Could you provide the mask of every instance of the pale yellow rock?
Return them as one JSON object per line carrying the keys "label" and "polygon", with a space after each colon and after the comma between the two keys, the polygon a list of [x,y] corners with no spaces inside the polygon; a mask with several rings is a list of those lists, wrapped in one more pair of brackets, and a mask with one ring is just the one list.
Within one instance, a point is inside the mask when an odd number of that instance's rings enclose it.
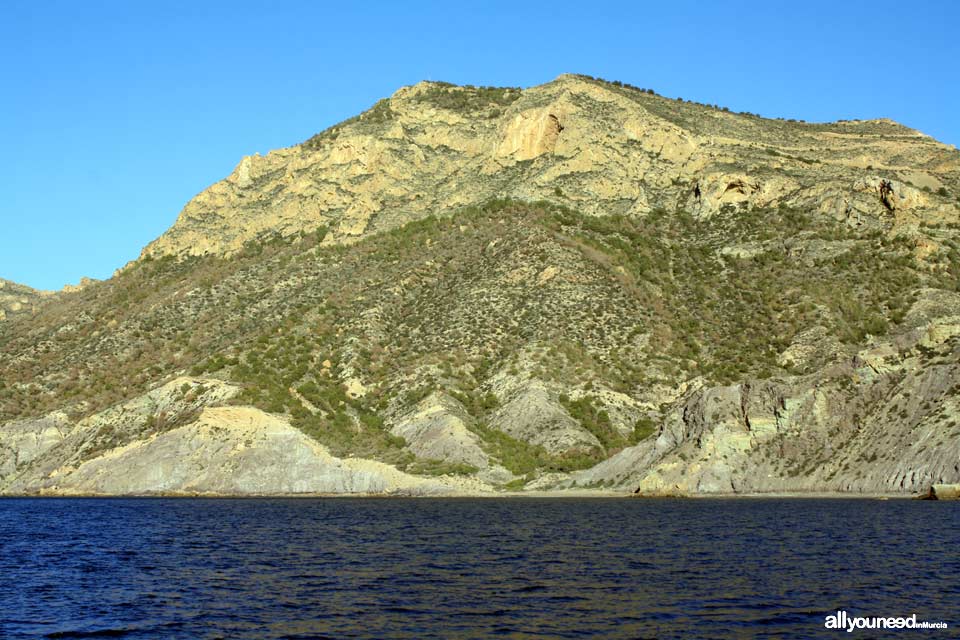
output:
{"label": "pale yellow rock", "polygon": [[[729,113],[565,75],[549,83],[523,90],[509,106],[454,110],[429,101],[431,90],[471,95],[469,89],[424,83],[402,88],[368,114],[337,126],[335,133],[317,145],[300,145],[242,159],[229,177],[205,190],[188,203],[171,229],[144,250],[144,255],[230,254],[264,233],[278,231],[286,237],[329,226],[324,244],[346,243],[420,218],[503,196],[527,200],[555,199],[560,186],[563,202],[588,214],[645,215],[659,207],[671,212],[681,207],[702,218],[720,215],[728,208],[747,209],[785,205],[808,209],[855,224],[909,225],[957,221],[956,207],[934,191],[957,182],[960,165],[955,149],[891,121],[856,121],[823,125],[791,124]],[[879,190],[881,179],[894,186],[885,206]]]}
{"label": "pale yellow rock", "polygon": [[556,147],[563,127],[558,116],[547,109],[539,109],[517,114],[507,126],[496,152],[499,157],[511,156],[517,160],[528,160],[553,151]]}
{"label": "pale yellow rock", "polygon": [[285,420],[250,407],[218,407],[205,409],[195,422],[149,438],[118,447],[77,466],[64,466],[49,476],[38,490],[47,495],[107,494],[111,495],[164,493],[230,495],[337,493],[426,495],[488,492],[491,488],[480,480],[447,478],[427,479],[409,475],[388,464],[359,458],[337,459],[324,447],[293,427]]}
{"label": "pale yellow rock", "polygon": [[349,378],[344,384],[345,390],[349,397],[356,398],[364,397],[367,393],[367,389],[358,378]]}
{"label": "pale yellow rock", "polygon": [[540,285],[544,285],[555,277],[559,273],[559,269],[554,266],[547,266],[539,275],[536,282]]}
{"label": "pale yellow rock", "polygon": [[918,171],[906,171],[901,173],[902,177],[907,181],[921,188],[927,188],[935,191],[944,186],[943,183],[934,176],[926,172]]}

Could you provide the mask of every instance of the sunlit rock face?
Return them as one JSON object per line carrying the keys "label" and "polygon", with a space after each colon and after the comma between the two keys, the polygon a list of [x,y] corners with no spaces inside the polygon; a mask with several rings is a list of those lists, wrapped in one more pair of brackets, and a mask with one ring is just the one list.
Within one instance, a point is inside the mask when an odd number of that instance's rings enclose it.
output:
{"label": "sunlit rock face", "polygon": [[683,208],[698,216],[712,216],[733,208],[792,206],[814,207],[828,215],[873,225],[886,218],[902,224],[950,222],[957,216],[953,201],[938,190],[956,188],[960,179],[960,158],[955,149],[886,119],[816,124],[767,119],[669,99],[627,87],[567,74],[549,83],[523,90],[484,90],[425,82],[401,89],[365,113],[297,146],[243,158],[231,175],[190,200],[171,229],[144,250],[144,255],[229,254],[251,239],[277,234],[288,236],[329,228],[328,242],[349,242],[427,215],[501,197],[556,200],[593,215],[644,215],[656,208]]}

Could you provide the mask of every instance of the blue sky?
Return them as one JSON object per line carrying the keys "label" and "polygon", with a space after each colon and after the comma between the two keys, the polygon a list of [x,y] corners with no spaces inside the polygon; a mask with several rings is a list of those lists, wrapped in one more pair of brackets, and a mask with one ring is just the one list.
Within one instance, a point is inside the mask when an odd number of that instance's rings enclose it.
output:
{"label": "blue sky", "polygon": [[423,79],[485,85],[529,86],[546,82],[564,72],[584,73],[655,89],[659,93],[773,116],[820,121],[848,118],[890,117],[951,144],[960,144],[960,2],[685,2],[387,2],[383,3],[144,1],[130,2],[6,0],[0,6],[0,277],[51,290],[84,276],[106,278],[172,224],[183,205],[206,186],[228,175],[242,156],[294,144],[362,110],[399,87]]}

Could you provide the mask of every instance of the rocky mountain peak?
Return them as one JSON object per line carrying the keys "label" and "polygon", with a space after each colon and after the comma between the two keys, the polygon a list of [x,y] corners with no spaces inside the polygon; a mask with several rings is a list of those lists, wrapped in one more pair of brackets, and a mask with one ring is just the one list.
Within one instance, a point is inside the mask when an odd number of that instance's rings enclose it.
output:
{"label": "rocky mountain peak", "polygon": [[[948,195],[960,189],[960,162],[954,149],[889,120],[864,120],[819,124],[767,119],[718,107],[664,98],[648,90],[567,73],[546,84],[525,89],[461,86],[426,81],[402,88],[358,116],[323,131],[300,145],[242,159],[233,172],[188,203],[171,229],[144,250],[144,256],[230,254],[252,239],[277,234],[285,236],[329,231],[328,242],[349,242],[433,213],[450,211],[498,197],[554,201],[596,215],[645,216],[655,209],[686,210],[701,218],[738,208],[798,206],[877,227],[950,221],[957,217],[956,202]],[[897,204],[891,208],[879,193],[880,180],[896,185]]]}

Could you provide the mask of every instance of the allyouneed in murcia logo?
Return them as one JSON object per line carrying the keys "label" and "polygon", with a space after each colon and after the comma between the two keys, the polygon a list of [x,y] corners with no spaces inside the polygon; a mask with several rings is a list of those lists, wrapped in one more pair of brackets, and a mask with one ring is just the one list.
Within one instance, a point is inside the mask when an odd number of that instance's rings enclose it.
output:
{"label": "allyouneed in murcia logo", "polygon": [[826,616],[824,625],[827,629],[844,630],[849,633],[855,630],[866,629],[947,629],[948,623],[941,621],[936,622],[918,621],[916,614],[906,617],[872,617],[850,616],[844,609]]}

